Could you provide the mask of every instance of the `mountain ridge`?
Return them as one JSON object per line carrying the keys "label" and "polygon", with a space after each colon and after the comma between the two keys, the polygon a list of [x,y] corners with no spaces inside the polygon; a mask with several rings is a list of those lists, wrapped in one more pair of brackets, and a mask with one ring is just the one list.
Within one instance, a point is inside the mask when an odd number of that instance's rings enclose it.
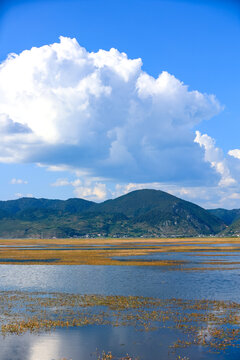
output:
{"label": "mountain ridge", "polygon": [[208,211],[212,214],[218,217],[223,220],[226,225],[230,225],[237,220],[240,219],[240,209],[233,209],[229,210],[221,208],[216,208],[218,209],[209,209]]}
{"label": "mountain ridge", "polygon": [[0,237],[14,238],[19,237],[34,237],[38,238],[45,237],[93,237],[97,236],[116,237],[160,237],[214,235],[227,229],[224,221],[197,205],[179,198],[160,190],[144,189],[134,191],[116,198],[99,203],[82,199],[72,198],[67,200],[49,199],[23,198],[16,200],[0,201]]}

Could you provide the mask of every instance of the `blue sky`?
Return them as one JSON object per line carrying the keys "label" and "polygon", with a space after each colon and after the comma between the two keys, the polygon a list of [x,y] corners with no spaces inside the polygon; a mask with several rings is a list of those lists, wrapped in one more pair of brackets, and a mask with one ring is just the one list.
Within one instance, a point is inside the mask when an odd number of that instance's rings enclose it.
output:
{"label": "blue sky", "polygon": [[[240,83],[240,4],[236,1],[187,1],[135,0],[107,1],[103,0],[47,1],[7,1],[0,4],[0,61],[5,65],[0,74],[0,95],[4,94],[0,109],[3,139],[0,160],[1,181],[0,196],[2,200],[32,195],[36,197],[65,198],[77,196],[100,201],[137,188],[150,187],[162,189],[206,207],[240,207],[239,181],[240,177],[240,124],[239,105]],[[83,87],[79,88],[74,79],[83,76],[82,68],[76,69],[76,58],[67,58],[56,64],[56,54],[66,54],[66,48],[79,58],[83,56],[79,49],[79,45],[87,50],[85,73],[102,77],[98,90],[91,88],[87,101],[82,98]],[[42,47],[59,42],[59,37],[69,38],[58,47],[49,47],[46,59]],[[35,72],[33,63],[37,61],[39,82],[30,82],[29,71]],[[35,57],[32,51],[27,57],[19,54],[33,47],[40,49]],[[94,71],[90,53],[98,54],[99,48],[107,51],[102,55],[95,55]],[[6,61],[8,53],[16,53],[21,57]],[[82,100],[87,110],[74,111]],[[47,99],[40,96],[39,84],[45,93],[51,94]],[[59,77],[62,79],[57,91],[54,83]],[[139,59],[143,62],[131,63],[129,59]],[[108,53],[111,48],[117,49],[118,53]],[[56,77],[48,83],[44,77]],[[71,84],[64,78],[69,75],[72,80]],[[123,60],[122,51],[126,54],[128,61]],[[132,92],[133,85],[139,96]],[[11,76],[15,72],[24,76]],[[193,90],[199,91],[200,97],[195,94]],[[73,37],[77,39],[77,44],[72,42]],[[156,80],[163,71],[164,76]],[[6,86],[9,91],[5,97]]]}

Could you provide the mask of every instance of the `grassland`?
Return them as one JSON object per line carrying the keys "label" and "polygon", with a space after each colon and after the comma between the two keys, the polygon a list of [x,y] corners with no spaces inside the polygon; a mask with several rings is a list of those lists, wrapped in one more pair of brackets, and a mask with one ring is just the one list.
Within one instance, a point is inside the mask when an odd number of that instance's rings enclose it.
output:
{"label": "grassland", "polygon": [[[194,260],[189,261],[158,259],[147,259],[146,255],[151,255],[165,253],[173,254],[176,253],[190,253],[193,260],[195,255],[209,256],[206,261],[202,261],[202,267],[187,267],[188,270],[197,270],[206,268],[206,265],[211,265],[220,266],[231,265],[234,267],[239,267],[240,261],[231,261],[231,256],[239,254],[240,250],[240,238],[194,238],[188,239],[184,238],[180,239],[145,239],[141,238],[137,239],[102,239],[99,238],[95,239],[18,239],[10,240],[4,239],[0,240],[0,264],[28,264],[81,265],[110,265],[133,266],[167,266],[181,269]],[[215,261],[214,256],[223,256],[229,259],[228,261],[219,259]],[[209,271],[215,267],[208,267]],[[137,256],[139,258],[130,258]]]}

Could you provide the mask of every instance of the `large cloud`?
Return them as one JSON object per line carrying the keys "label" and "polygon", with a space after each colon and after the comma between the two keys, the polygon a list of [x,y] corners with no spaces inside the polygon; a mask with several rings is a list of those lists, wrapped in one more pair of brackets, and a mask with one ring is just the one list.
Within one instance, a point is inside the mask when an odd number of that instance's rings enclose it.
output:
{"label": "large cloud", "polygon": [[128,59],[127,55],[114,49],[108,51],[100,50],[96,53],[90,53],[80,46],[75,39],[61,37],[60,42],[24,51],[20,55],[12,54],[0,65],[0,131],[1,139],[0,150],[2,162],[33,162],[51,166],[65,166],[81,170],[93,177],[96,176],[119,181],[144,182],[165,181],[179,183],[189,182],[201,184],[218,180],[217,173],[204,158],[204,150],[194,141],[195,135],[193,128],[204,119],[209,119],[220,111],[221,107],[214,96],[188,90],[188,87],[167,72],[162,72],[156,80],[141,69],[142,63],[141,59]]}
{"label": "large cloud", "polygon": [[[200,205],[206,208],[215,208],[219,207],[232,208],[239,208],[240,192],[240,171],[239,150],[235,149],[227,153],[232,156],[225,157],[223,151],[216,146],[216,140],[206,134],[202,134],[198,131],[196,131],[195,143],[199,144],[204,151],[204,159],[216,172],[219,176],[219,181],[211,184],[210,186],[197,186],[193,184],[186,185],[179,183],[159,182],[143,183],[122,183],[106,184],[95,178],[88,179],[86,175],[79,171],[75,171],[75,180],[69,180],[66,178],[59,178],[51,185],[55,187],[72,186],[74,195],[96,201],[102,201],[110,197],[114,198],[134,190],[149,188],[162,190],[189,201],[196,202]],[[64,171],[64,168],[58,167],[49,167],[49,170],[56,171]]]}

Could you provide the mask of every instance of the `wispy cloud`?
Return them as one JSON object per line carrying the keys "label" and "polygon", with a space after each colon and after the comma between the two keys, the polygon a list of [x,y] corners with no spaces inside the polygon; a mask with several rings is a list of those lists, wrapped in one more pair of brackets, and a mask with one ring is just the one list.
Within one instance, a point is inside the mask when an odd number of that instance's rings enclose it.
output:
{"label": "wispy cloud", "polygon": [[22,179],[12,178],[10,182],[10,184],[16,185],[14,184],[28,184],[28,181]]}
{"label": "wispy cloud", "polygon": [[62,179],[61,178],[57,179],[53,184],[52,182],[51,186],[56,187],[67,186],[72,184],[67,180],[69,179]]}
{"label": "wispy cloud", "polygon": [[33,196],[33,194],[27,193],[29,194],[16,193],[14,197],[17,198],[27,197],[32,198]]}

